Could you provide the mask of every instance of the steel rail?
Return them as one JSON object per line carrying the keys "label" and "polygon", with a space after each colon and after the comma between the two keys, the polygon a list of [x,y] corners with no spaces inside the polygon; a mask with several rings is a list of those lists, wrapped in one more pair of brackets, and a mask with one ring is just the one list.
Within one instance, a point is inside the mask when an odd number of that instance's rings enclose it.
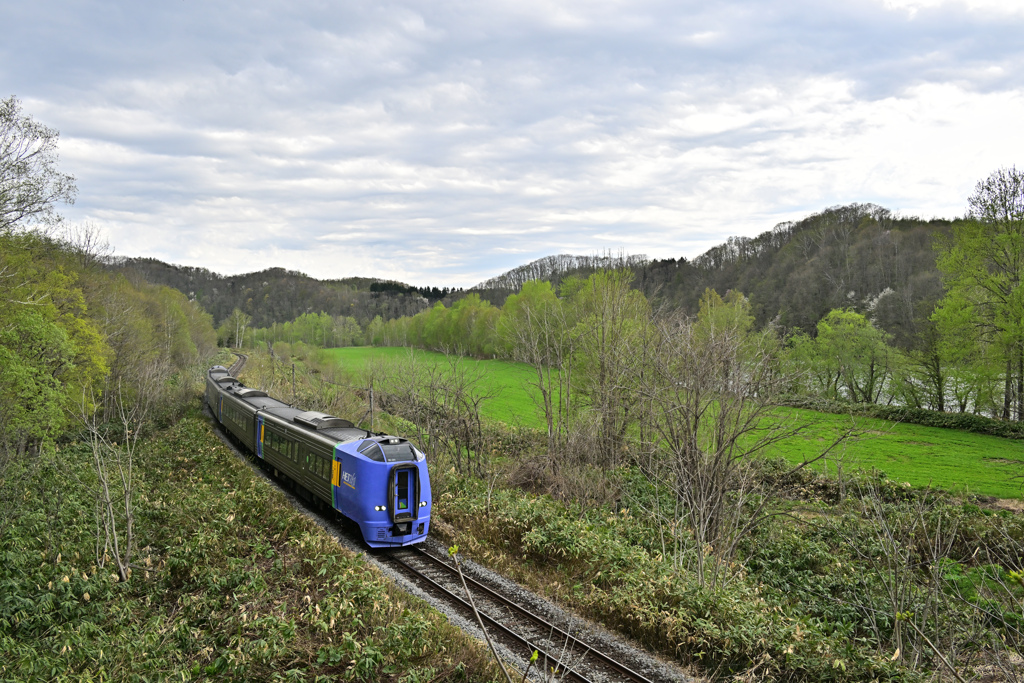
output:
{"label": "steel rail", "polygon": [[[411,573],[468,611],[478,613],[482,620],[494,628],[499,630],[503,635],[526,647],[528,651],[537,651],[539,656],[557,663],[558,658],[531,643],[525,638],[480,610],[474,610],[473,606],[462,598],[406,562],[396,555],[392,554],[384,556],[388,560],[396,563],[404,567]],[[567,669],[563,672],[581,683],[593,683],[590,679],[571,669]]]}
{"label": "steel rail", "polygon": [[[581,641],[567,632],[509,599],[485,585],[468,576],[464,576],[465,580],[476,590],[485,593],[488,598],[498,602],[514,610],[523,616],[548,629],[568,642],[578,643],[587,649],[582,656],[592,655],[603,664],[615,670],[636,683],[653,683],[651,680],[636,672],[604,653]],[[429,559],[433,563],[444,568],[450,572],[458,571],[442,560],[417,547],[409,548]]]}
{"label": "steel rail", "polygon": [[228,374],[233,377],[243,368],[248,358],[248,355],[233,352],[237,359],[235,363],[228,369]]}

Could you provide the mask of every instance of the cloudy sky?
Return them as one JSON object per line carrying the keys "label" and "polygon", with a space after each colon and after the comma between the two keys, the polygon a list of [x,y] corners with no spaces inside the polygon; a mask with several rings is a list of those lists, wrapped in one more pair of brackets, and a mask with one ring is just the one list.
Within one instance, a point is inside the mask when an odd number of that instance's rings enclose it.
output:
{"label": "cloudy sky", "polygon": [[537,0],[441,1],[340,0],[238,1],[37,0],[0,3],[0,98],[15,94],[32,117],[61,131],[61,169],[76,176],[80,195],[66,217],[101,228],[119,254],[147,256],[232,274],[279,265],[318,277],[377,276],[423,285],[468,286],[545,254],[624,251],[656,257],[693,257],[731,235],[753,235],[833,205],[869,201],[906,215],[953,217],[962,214],[975,183],[998,167],[1024,164],[1024,3],[1019,0],[699,0]]}

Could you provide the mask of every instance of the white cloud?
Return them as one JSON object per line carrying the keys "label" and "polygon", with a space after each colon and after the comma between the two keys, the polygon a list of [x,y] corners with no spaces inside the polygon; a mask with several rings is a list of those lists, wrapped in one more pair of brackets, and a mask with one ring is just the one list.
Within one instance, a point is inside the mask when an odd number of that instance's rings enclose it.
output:
{"label": "white cloud", "polygon": [[914,15],[921,9],[961,8],[976,12],[989,12],[1002,14],[1017,15],[1024,14],[1024,6],[1017,0],[882,0],[886,9],[907,11]]}
{"label": "white cloud", "polygon": [[1024,148],[1024,47],[1018,39],[1024,20],[992,3],[861,0],[832,6],[806,0],[775,5],[749,0],[718,3],[517,1],[487,4],[378,2],[168,6],[121,3],[66,6],[43,0],[31,15],[5,6],[0,17],[24,28],[0,46],[0,88],[22,96],[26,110],[62,131],[63,167],[79,177],[80,201],[67,215],[105,225],[117,250],[233,273],[279,265],[323,277],[374,275],[426,284],[466,286],[544,253],[621,249],[657,256],[693,256],[733,234],[754,234],[833,204],[869,201],[924,216],[959,214],[974,183]]}

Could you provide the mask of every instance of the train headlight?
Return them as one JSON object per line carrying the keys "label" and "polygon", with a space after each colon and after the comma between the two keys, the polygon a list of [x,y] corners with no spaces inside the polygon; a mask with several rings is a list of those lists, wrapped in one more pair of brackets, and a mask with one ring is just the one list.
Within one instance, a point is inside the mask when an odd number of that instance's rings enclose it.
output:
{"label": "train headlight", "polygon": [[383,505],[379,505],[381,506],[375,506],[374,510],[377,511],[386,511],[387,507]]}
{"label": "train headlight", "polygon": [[421,501],[420,503],[420,507],[424,507],[427,505],[427,501]]}

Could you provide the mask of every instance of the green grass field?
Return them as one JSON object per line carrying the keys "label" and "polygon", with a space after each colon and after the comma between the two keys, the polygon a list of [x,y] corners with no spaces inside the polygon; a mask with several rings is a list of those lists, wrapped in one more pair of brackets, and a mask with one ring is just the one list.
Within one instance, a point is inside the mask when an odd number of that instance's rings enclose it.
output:
{"label": "green grass field", "polygon": [[[1010,498],[1024,497],[1019,476],[1024,475],[1024,441],[977,434],[955,430],[896,423],[874,418],[851,417],[787,408],[778,410],[779,417],[805,426],[801,433],[777,445],[771,454],[796,462],[812,457],[847,429],[854,428],[858,436],[830,454],[827,463],[816,463],[816,467],[828,466],[833,473],[840,457],[846,473],[857,468],[882,470],[893,480],[907,482],[916,487],[931,486],[947,490]],[[497,397],[486,403],[483,410],[485,417],[511,424],[543,428],[543,413],[536,398],[537,390],[530,385],[534,370],[525,364],[494,360],[468,361],[484,368],[489,390],[497,392]],[[358,371],[373,357],[398,357],[414,353],[422,360],[442,360],[441,354],[403,348],[359,348],[328,349],[327,354],[343,367]]]}
{"label": "green grass field", "polygon": [[[498,360],[479,360],[467,359],[465,361],[483,369],[488,391],[495,393],[495,398],[484,403],[481,411],[484,417],[513,425],[544,429],[544,417],[537,390],[529,384],[537,379],[535,370],[527,364]],[[404,358],[413,353],[418,360],[442,362],[445,357],[439,353],[399,347],[351,347],[328,349],[324,352],[344,369],[360,372],[371,358]]]}
{"label": "green grass field", "polygon": [[828,456],[828,467],[833,473],[838,459],[842,459],[844,470],[877,468],[896,481],[907,482],[916,487],[931,486],[947,490],[994,496],[1001,498],[1022,498],[1021,477],[1024,473],[1024,441],[948,429],[890,422],[880,419],[837,415],[788,408],[778,410],[781,416],[807,426],[802,433],[779,444],[777,453],[792,462],[799,462],[818,453],[839,434],[852,427],[858,436]]}

